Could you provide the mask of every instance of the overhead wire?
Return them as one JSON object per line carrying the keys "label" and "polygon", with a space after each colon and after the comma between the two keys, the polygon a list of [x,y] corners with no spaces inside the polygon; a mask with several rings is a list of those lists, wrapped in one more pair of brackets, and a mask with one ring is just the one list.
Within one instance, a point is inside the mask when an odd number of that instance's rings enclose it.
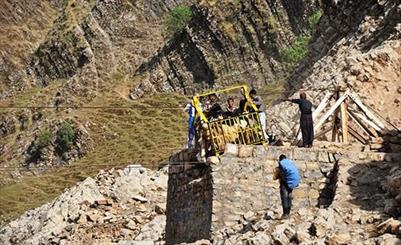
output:
{"label": "overhead wire", "polygon": [[[19,166],[0,166],[0,170],[5,169],[20,169],[28,171],[33,170],[55,170],[66,167],[69,168],[79,167],[83,167],[83,165],[70,164],[72,165],[64,164],[66,165],[48,166],[31,167]],[[120,168],[133,168],[148,167],[138,163],[135,163],[131,164],[123,165],[101,164],[85,164],[84,167],[99,167]],[[165,161],[161,162],[158,162],[158,167],[171,166],[185,166],[192,165],[192,166],[196,165],[207,164],[208,163],[194,161],[182,162]],[[136,167],[130,167],[134,165],[139,165]],[[141,161],[145,161],[147,160],[143,160]]]}
{"label": "overhead wire", "polygon": [[[30,106],[26,105],[20,106],[9,104],[11,105],[0,105],[0,109],[137,109],[135,108],[144,109],[161,109],[182,110],[185,106],[186,105],[176,107],[170,106],[164,106],[146,105],[140,104],[129,106],[114,106],[110,105],[100,106],[84,106],[66,105],[62,106],[46,105],[34,105]],[[257,95],[271,95],[276,93],[271,92],[273,93],[262,93]]]}

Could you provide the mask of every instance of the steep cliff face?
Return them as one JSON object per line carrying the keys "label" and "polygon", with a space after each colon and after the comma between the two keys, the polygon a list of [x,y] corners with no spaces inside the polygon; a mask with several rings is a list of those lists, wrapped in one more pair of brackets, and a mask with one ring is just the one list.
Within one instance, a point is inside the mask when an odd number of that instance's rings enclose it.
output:
{"label": "steep cliff face", "polygon": [[[60,11],[60,15],[54,22],[46,38],[35,51],[30,61],[20,64],[21,72],[10,77],[10,81],[17,84],[19,89],[26,89],[27,87],[38,86],[44,87],[57,80],[70,80],[63,84],[63,89],[67,95],[74,91],[74,96],[85,94],[90,90],[97,90],[107,83],[111,75],[117,73],[133,73],[137,67],[163,43],[162,30],[161,26],[164,19],[164,15],[178,4],[186,4],[191,2],[190,0],[152,1],[87,1],[72,0],[64,1]],[[24,70],[25,63],[29,63]]]}
{"label": "steep cliff face", "polygon": [[57,17],[57,10],[59,9],[61,1],[40,1],[18,0],[6,0],[0,2],[0,98],[6,94],[8,89],[19,86],[21,82],[20,78],[25,65],[28,63],[31,56],[34,51],[45,38],[47,32],[51,27],[53,22]]}
{"label": "steep cliff face", "polygon": [[[287,94],[298,98],[298,91],[305,91],[316,107],[327,92],[334,92],[339,85],[350,89],[356,92],[366,104],[374,109],[386,120],[398,128],[401,126],[401,109],[399,100],[401,89],[399,79],[401,75],[401,44],[400,40],[401,30],[401,1],[371,1],[343,1],[335,5],[326,6],[325,10],[327,14],[322,17],[307,56],[297,68],[288,81]],[[292,138],[298,129],[298,113],[297,106],[291,105],[277,101],[276,105],[269,109],[270,126],[272,131],[285,137]]]}
{"label": "steep cliff face", "polygon": [[290,45],[296,36],[306,32],[310,27],[308,19],[317,9],[317,5],[308,1],[244,1],[201,1],[192,8],[193,14],[192,21],[182,33],[177,33],[175,37],[161,49],[146,63],[137,70],[135,75],[141,78],[141,83],[132,89],[131,98],[137,98],[149,93],[170,91],[181,92],[188,94],[207,88],[220,87],[230,84],[246,82],[256,86],[283,79],[287,71],[282,63],[280,51]]}

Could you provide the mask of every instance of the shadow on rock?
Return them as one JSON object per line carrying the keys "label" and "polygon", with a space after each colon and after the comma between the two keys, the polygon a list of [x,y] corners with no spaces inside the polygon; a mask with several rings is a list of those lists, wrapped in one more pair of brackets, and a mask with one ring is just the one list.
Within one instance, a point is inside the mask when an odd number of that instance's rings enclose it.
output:
{"label": "shadow on rock", "polygon": [[[368,211],[377,211],[394,217],[401,215],[401,165],[400,160],[401,156],[401,152],[394,152],[390,153],[377,153],[375,159],[376,160],[368,160],[363,163],[352,165],[348,170],[346,183],[349,187],[349,190],[352,198],[351,203],[355,204]],[[383,149],[388,149],[387,145],[397,143],[393,140],[401,135],[399,131],[394,131],[389,133],[389,136],[383,137]]]}

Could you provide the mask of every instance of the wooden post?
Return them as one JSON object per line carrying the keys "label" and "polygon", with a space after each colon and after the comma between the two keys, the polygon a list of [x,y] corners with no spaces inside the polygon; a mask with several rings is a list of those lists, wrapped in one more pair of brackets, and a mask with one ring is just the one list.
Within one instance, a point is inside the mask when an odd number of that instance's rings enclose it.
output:
{"label": "wooden post", "polygon": [[331,141],[334,142],[336,142],[338,137],[338,124],[337,120],[338,116],[338,110],[336,110],[333,117],[333,122],[332,133],[332,137]]}
{"label": "wooden post", "polygon": [[[348,144],[349,142],[348,124],[347,105],[346,99],[344,100],[343,100],[340,107],[341,119],[341,124],[342,140],[344,144]],[[340,85],[339,90],[339,95],[341,96],[345,92],[343,88]]]}
{"label": "wooden post", "polygon": [[[333,120],[332,135],[331,141],[333,142],[337,142],[337,139],[339,139],[338,134],[338,116],[338,110],[337,108],[334,112],[333,116]],[[340,97],[338,89],[335,93],[335,94],[337,101]]]}
{"label": "wooden post", "polygon": [[342,133],[343,143],[348,144],[349,142],[348,124],[347,106],[347,103],[344,101],[341,105],[341,121]]}
{"label": "wooden post", "polygon": [[327,119],[328,119],[330,115],[332,115],[334,111],[338,109],[338,108],[344,100],[348,97],[349,93],[349,91],[346,91],[335,103],[322,117],[318,120],[314,128],[315,132],[316,133]]}

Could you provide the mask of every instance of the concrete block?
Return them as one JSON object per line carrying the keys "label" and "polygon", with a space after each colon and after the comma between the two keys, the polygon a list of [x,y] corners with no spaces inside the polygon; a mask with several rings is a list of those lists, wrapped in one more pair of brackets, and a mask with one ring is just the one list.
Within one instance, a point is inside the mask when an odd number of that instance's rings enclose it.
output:
{"label": "concrete block", "polygon": [[321,151],[320,151],[316,154],[318,154],[318,160],[319,162],[323,162],[326,163],[331,162],[330,155],[332,154],[327,152]]}
{"label": "concrete block", "polygon": [[310,189],[308,193],[308,195],[309,199],[313,199],[317,200],[319,197],[319,192],[317,190],[311,189]]}
{"label": "concrete block", "polygon": [[294,199],[296,199],[307,198],[308,196],[308,189],[304,188],[297,188],[293,190],[292,195]]}
{"label": "concrete block", "polygon": [[320,164],[317,162],[305,162],[306,166],[306,169],[311,171],[314,170],[319,170],[320,168]]}

